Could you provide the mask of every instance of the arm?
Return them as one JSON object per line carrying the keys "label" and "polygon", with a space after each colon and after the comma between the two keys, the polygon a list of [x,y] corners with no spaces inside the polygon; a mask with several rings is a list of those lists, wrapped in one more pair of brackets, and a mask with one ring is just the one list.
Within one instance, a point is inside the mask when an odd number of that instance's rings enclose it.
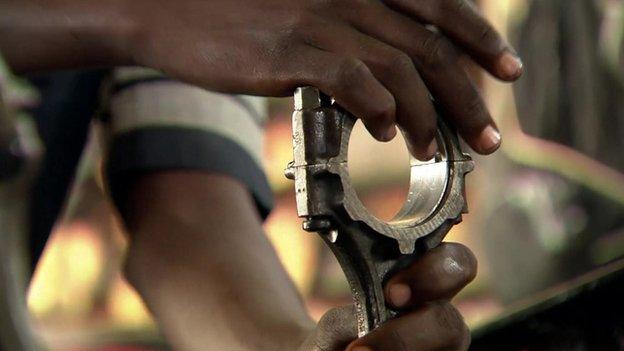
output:
{"label": "arm", "polygon": [[476,275],[476,263],[470,251],[461,245],[444,244],[428,253],[411,267],[395,276],[387,287],[388,302],[405,311],[405,316],[388,323],[364,338],[357,339],[352,307],[331,310],[321,321],[316,329],[306,313],[300,298],[261,230],[261,224],[247,190],[241,184],[224,176],[199,172],[176,171],[137,176],[131,183],[125,214],[126,222],[132,235],[126,270],[127,277],[142,295],[174,350],[291,351],[371,351],[391,351],[406,349],[417,351],[446,350],[466,350],[469,343],[469,334],[459,314],[448,301]]}
{"label": "arm", "polygon": [[261,222],[247,189],[232,178],[207,173],[179,171],[146,175],[137,178],[132,184],[127,203],[126,220],[132,239],[126,266],[127,277],[145,299],[167,338],[177,350],[296,350],[313,326],[294,287],[262,231]]}
{"label": "arm", "polygon": [[82,67],[126,65],[133,63],[129,53],[130,40],[136,32],[136,24],[125,9],[127,1],[119,0],[87,1],[63,0],[0,0],[0,51],[11,67],[17,73],[23,73],[46,70],[78,68]]}
{"label": "arm", "polygon": [[[435,98],[449,120],[475,151],[485,154],[493,153],[500,145],[500,135],[476,88],[462,66],[460,58],[465,53],[496,77],[506,81],[516,80],[522,74],[522,64],[509,46],[468,0],[404,0],[364,1],[216,0],[212,1],[122,0],[85,1],[77,0],[0,0],[0,48],[13,67],[21,71],[82,66],[105,66],[136,64],[161,70],[169,76],[219,92],[279,96],[290,95],[297,86],[316,86],[362,120],[373,136],[382,141],[391,140],[396,134],[396,124],[405,130],[412,154],[426,161],[435,154],[436,112],[430,98]],[[434,24],[441,32],[430,31],[423,23]]]}

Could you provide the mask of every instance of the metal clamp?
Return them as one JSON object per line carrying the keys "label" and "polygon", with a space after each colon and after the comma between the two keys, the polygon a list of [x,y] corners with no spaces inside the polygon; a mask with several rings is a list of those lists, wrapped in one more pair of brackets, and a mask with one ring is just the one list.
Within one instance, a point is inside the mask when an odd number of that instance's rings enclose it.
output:
{"label": "metal clamp", "polygon": [[411,175],[409,192],[406,203],[393,220],[385,222],[372,215],[360,201],[350,180],[347,155],[350,136],[356,119],[333,103],[314,87],[298,88],[295,94],[295,109],[292,120],[294,160],[288,166],[285,172],[286,177],[295,181],[296,200],[298,215],[304,219],[303,228],[308,231],[319,232],[336,256],[350,284],[356,307],[359,334],[363,336],[400,312],[389,309],[385,303],[383,288],[384,280],[393,272],[407,266],[423,252],[438,245],[453,225],[461,221],[462,214],[467,212],[464,190],[464,177],[474,166],[470,156],[462,152],[456,133],[440,120],[437,137],[439,151],[435,159],[424,163],[411,157]]}

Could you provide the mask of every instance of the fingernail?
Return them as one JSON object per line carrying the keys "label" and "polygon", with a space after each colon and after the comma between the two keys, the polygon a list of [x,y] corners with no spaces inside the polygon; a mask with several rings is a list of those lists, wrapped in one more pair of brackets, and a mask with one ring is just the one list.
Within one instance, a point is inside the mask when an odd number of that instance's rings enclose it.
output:
{"label": "fingernail", "polygon": [[366,346],[357,346],[353,348],[349,351],[373,351],[372,349]]}
{"label": "fingernail", "polygon": [[388,298],[390,303],[395,307],[402,307],[406,305],[410,301],[411,297],[411,289],[407,284],[398,283],[390,286],[388,290]]}
{"label": "fingernail", "polygon": [[415,156],[418,160],[424,162],[429,161],[435,157],[438,151],[438,148],[437,141],[434,139],[423,153],[416,151],[412,143],[408,143],[408,147],[410,151],[411,154]]}
{"label": "fingernail", "polygon": [[501,136],[499,131],[495,129],[492,125],[488,125],[481,133],[478,140],[478,145],[482,153],[490,154],[497,150],[500,146],[501,142]]}
{"label": "fingernail", "polygon": [[427,149],[427,160],[430,160],[435,157],[438,151],[438,146],[437,141],[435,138],[429,145]]}
{"label": "fingernail", "polygon": [[500,60],[500,67],[506,79],[514,80],[518,78],[522,75],[523,71],[523,64],[520,58],[507,50],[502,56]]}
{"label": "fingernail", "polygon": [[380,138],[384,141],[391,141],[397,134],[397,130],[395,126],[396,125],[391,125],[383,134]]}

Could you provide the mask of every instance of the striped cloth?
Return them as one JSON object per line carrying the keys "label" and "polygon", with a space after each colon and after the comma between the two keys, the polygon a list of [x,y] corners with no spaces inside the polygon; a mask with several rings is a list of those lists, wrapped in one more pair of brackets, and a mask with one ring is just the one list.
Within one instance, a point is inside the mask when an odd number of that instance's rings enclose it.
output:
{"label": "striped cloth", "polygon": [[272,206],[272,195],[261,165],[264,125],[266,117],[266,102],[264,98],[223,94],[210,92],[194,86],[168,79],[157,72],[146,68],[127,67],[115,69],[105,102],[111,135],[108,170],[113,197],[117,196],[116,180],[121,179],[127,172],[148,171],[163,169],[199,169],[228,175],[240,181],[250,189],[262,215],[267,216]]}

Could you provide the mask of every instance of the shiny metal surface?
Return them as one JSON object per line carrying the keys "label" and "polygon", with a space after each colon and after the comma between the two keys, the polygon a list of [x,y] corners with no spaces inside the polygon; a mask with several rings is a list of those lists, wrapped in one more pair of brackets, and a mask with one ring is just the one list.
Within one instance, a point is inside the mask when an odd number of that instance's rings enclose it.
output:
{"label": "shiny metal surface", "polygon": [[288,166],[285,172],[287,178],[294,180],[298,215],[304,219],[303,228],[309,231],[319,232],[337,257],[351,285],[357,309],[360,335],[364,335],[398,313],[388,309],[385,305],[383,294],[383,282],[387,275],[409,264],[423,251],[438,245],[452,226],[460,221],[462,213],[467,212],[464,191],[464,176],[474,168],[470,157],[462,152],[456,134],[440,120],[437,138],[439,152],[435,159],[428,162],[421,162],[413,158],[410,162],[411,170],[410,187],[406,202],[394,219],[385,222],[372,215],[358,197],[349,177],[348,156],[349,139],[356,120],[313,87],[298,88],[295,97],[295,110],[293,114],[293,146],[294,160]]}

